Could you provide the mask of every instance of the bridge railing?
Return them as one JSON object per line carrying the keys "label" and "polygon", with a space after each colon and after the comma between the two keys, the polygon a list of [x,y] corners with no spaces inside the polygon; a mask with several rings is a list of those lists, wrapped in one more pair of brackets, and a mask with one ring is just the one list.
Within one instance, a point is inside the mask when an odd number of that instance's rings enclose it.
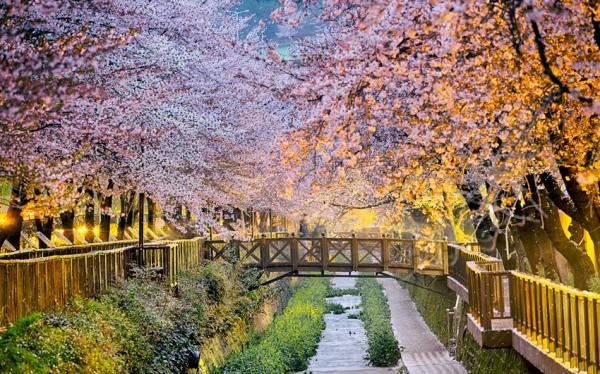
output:
{"label": "bridge railing", "polygon": [[512,316],[511,312],[510,297],[510,271],[505,271],[501,261],[488,262],[470,261],[467,264],[467,275],[469,295],[469,311],[472,316],[484,330],[498,330],[511,328],[510,321]]}
{"label": "bridge railing", "polygon": [[300,238],[292,236],[287,238],[263,238],[251,241],[232,241],[230,246],[223,240],[205,242],[206,253],[209,259],[217,260],[234,254],[243,263],[274,271],[298,270],[317,271],[323,270],[338,271],[406,271],[413,270],[420,273],[438,275],[447,273],[448,263],[447,241],[443,240],[374,238],[359,238],[355,236],[343,238],[334,237]]}
{"label": "bridge railing", "polygon": [[449,265],[448,274],[462,285],[466,287],[467,285],[467,263],[471,261],[480,262],[494,262],[499,260],[480,252],[478,244],[474,243],[448,243],[448,257]]}
{"label": "bridge railing", "polygon": [[512,304],[514,324],[515,329],[543,350],[570,369],[590,373],[598,373],[600,369],[599,365],[600,353],[600,295],[579,290],[538,277],[513,271],[511,279]]}
{"label": "bridge railing", "polygon": [[139,248],[128,243],[116,242],[109,246],[93,247],[110,249],[87,250],[82,253],[76,253],[79,249],[74,249],[75,254],[60,254],[49,252],[44,256],[21,259],[11,259],[0,258],[0,326],[5,326],[31,313],[63,307],[74,296],[91,297],[104,291],[111,285],[126,278],[132,263],[138,263],[145,267],[159,268],[164,277],[172,284],[176,283],[177,272],[200,265],[202,260],[203,240],[199,238],[188,240],[181,240],[148,244],[143,253],[139,253]]}

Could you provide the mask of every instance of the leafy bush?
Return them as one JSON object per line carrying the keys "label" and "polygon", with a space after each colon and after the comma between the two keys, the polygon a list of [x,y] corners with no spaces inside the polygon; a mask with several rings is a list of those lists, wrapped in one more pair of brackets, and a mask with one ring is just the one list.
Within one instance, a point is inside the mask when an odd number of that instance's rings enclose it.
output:
{"label": "leafy bush", "polygon": [[357,283],[362,299],[362,312],[359,316],[363,322],[367,333],[368,341],[367,358],[372,365],[378,367],[388,367],[395,366],[400,358],[400,351],[398,343],[395,337],[391,326],[390,313],[386,298],[381,287],[377,281],[373,279],[359,279]]}
{"label": "leafy bush", "polygon": [[352,295],[356,296],[359,295],[359,290],[356,288],[349,288],[345,289],[339,288],[334,288],[330,287],[328,290],[327,297],[337,297],[347,295]]}
{"label": "leafy bush", "polygon": [[595,275],[591,277],[588,283],[588,288],[591,292],[600,293],[600,276],[597,274],[595,274]]}
{"label": "leafy bush", "polygon": [[344,308],[341,304],[335,303],[327,303],[327,305],[326,309],[327,313],[339,314],[343,314],[345,310]]}
{"label": "leafy bush", "polygon": [[323,315],[326,309],[325,300],[328,288],[326,279],[311,279],[300,282],[282,314],[277,316],[263,336],[247,349],[232,356],[225,366],[221,369],[221,373],[237,373],[252,374],[296,372],[306,369],[308,359],[315,354],[322,330],[324,326]]}
{"label": "leafy bush", "polygon": [[204,338],[229,329],[235,322],[253,316],[262,304],[273,295],[274,287],[249,291],[243,279],[247,277],[246,270],[227,263],[221,264],[211,264],[196,270],[186,272],[179,277],[178,295],[173,295],[172,291],[160,283],[151,281],[152,274],[141,271],[136,272],[136,277],[110,290],[97,300],[83,300],[75,298],[67,308],[60,312],[31,315],[22,319],[0,336],[0,373],[179,373],[185,370],[192,351],[196,350]]}
{"label": "leafy bush", "polygon": [[58,314],[36,314],[23,318],[0,337],[0,372],[13,373],[43,373],[58,372],[62,373],[129,372],[133,371],[127,360],[127,354],[136,355],[140,350],[145,351],[148,347],[139,339],[136,331],[137,327],[114,305],[93,300],[85,301],[76,298],[69,310]]}

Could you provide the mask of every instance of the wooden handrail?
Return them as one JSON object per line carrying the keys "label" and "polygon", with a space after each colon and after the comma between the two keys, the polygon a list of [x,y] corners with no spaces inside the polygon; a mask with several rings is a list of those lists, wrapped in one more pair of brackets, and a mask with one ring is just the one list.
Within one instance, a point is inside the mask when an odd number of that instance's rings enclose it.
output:
{"label": "wooden handrail", "polygon": [[510,319],[511,315],[509,293],[509,282],[510,272],[504,270],[501,261],[492,262],[484,261],[486,262],[469,261],[467,264],[467,275],[469,294],[469,311],[478,323],[486,330],[495,330],[494,321]]}
{"label": "wooden handrail", "polygon": [[209,259],[216,260],[223,258],[228,252],[226,248],[227,243],[232,243],[239,259],[245,264],[258,266],[265,270],[282,270],[295,271],[301,269],[309,270],[368,271],[374,272],[383,271],[413,271],[420,273],[438,275],[448,274],[448,249],[446,240],[405,239],[387,238],[360,238],[355,236],[343,238],[333,237],[308,238],[291,236],[287,238],[267,238],[245,241],[234,240],[229,242],[221,240],[205,240],[205,250]]}
{"label": "wooden handrail", "polygon": [[30,249],[14,252],[0,254],[0,260],[9,260],[11,259],[18,260],[32,259],[53,256],[60,256],[86,253],[96,251],[108,250],[118,248],[122,248],[133,245],[138,242],[136,240],[121,240],[123,241],[118,241],[99,243],[92,243],[57,247],[42,249]]}
{"label": "wooden handrail", "polygon": [[[33,312],[61,308],[74,296],[92,297],[104,291],[112,284],[128,277],[130,265],[136,255],[137,246],[123,246],[124,242],[113,242],[100,245],[73,246],[77,248],[64,254],[54,253],[38,257],[22,256],[25,258],[0,258],[0,326],[5,326]],[[145,250],[145,266],[158,266],[162,268],[165,278],[172,284],[177,283],[177,272],[200,265],[203,258],[203,238],[163,242],[159,242],[147,246]],[[93,246],[104,250],[91,250],[89,246]],[[154,252],[160,253],[160,259],[156,258]]]}
{"label": "wooden handrail", "polygon": [[511,307],[513,311],[514,327],[532,342],[548,353],[565,366],[571,369],[594,374],[600,371],[599,361],[600,355],[600,294],[580,290],[542,278],[518,272],[512,272],[511,283]]}

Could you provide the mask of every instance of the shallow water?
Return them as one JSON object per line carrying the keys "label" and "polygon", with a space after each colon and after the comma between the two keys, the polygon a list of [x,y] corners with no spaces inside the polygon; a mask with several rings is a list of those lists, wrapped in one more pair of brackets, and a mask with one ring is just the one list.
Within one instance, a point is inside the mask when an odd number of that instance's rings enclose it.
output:
{"label": "shallow water", "polygon": [[[343,314],[336,315],[332,313],[324,315],[326,327],[323,331],[316,355],[310,360],[307,372],[336,371],[344,372],[370,368],[365,358],[368,345],[366,333],[362,322],[358,319],[349,319],[347,315],[360,313],[361,296],[345,295],[326,299],[328,303],[337,303],[347,308]],[[331,286],[337,288],[355,288],[355,278],[334,278]]]}

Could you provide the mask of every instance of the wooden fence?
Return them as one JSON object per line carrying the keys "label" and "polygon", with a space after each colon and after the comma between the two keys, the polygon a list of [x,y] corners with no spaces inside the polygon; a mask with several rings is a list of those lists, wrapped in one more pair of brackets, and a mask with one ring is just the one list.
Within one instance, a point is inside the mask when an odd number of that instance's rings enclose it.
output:
{"label": "wooden fence", "polygon": [[461,284],[466,287],[467,285],[467,263],[471,261],[486,262],[497,261],[497,259],[480,252],[479,253],[478,245],[471,243],[462,244],[448,243],[448,249],[449,275],[455,279]]}
{"label": "wooden fence", "polygon": [[510,320],[511,317],[509,283],[510,271],[505,271],[501,261],[485,261],[481,262],[471,261],[467,262],[467,272],[469,304],[469,310],[474,319],[486,330],[500,330],[512,327]]}
{"label": "wooden fence", "polygon": [[16,252],[12,252],[0,254],[0,260],[18,260],[33,259],[54,256],[71,255],[82,254],[97,251],[103,251],[126,247],[135,245],[138,241],[136,240],[125,240],[119,241],[97,243],[93,243],[58,247],[42,249],[29,249]]}
{"label": "wooden fence", "polygon": [[521,273],[513,272],[511,279],[511,305],[515,328],[532,342],[569,369],[594,374],[599,373],[600,345],[600,294],[582,291],[538,277]]}
{"label": "wooden fence", "polygon": [[[131,263],[138,263],[146,267],[160,268],[166,279],[172,284],[176,283],[177,272],[200,265],[202,257],[202,238],[188,240],[179,240],[166,243],[151,244],[140,254],[138,248],[121,242],[120,248],[106,249],[92,251],[88,250],[83,253],[62,255],[55,252],[46,252],[45,256],[22,259],[8,259],[0,258],[0,326],[5,326],[33,312],[53,309],[63,307],[73,296],[92,297],[106,290],[111,285],[128,277]],[[105,246],[95,248],[107,248]]]}
{"label": "wooden fence", "polygon": [[449,246],[449,276],[459,282],[466,278],[470,319],[477,323],[469,323],[469,330],[480,345],[487,347],[501,347],[512,346],[535,366],[546,372],[584,372],[592,374],[600,374],[600,294],[583,291],[545,279],[516,271],[504,271],[501,260],[454,246]]}

